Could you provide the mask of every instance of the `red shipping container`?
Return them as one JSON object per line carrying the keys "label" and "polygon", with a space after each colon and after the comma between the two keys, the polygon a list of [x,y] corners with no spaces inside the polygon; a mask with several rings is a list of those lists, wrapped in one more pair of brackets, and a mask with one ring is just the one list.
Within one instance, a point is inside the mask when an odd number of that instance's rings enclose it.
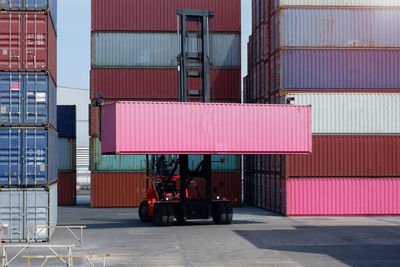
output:
{"label": "red shipping container", "polygon": [[118,173],[91,173],[91,207],[94,208],[129,207],[138,207],[142,200],[143,194],[142,192],[146,185],[144,177],[147,175],[144,173]]}
{"label": "red shipping container", "polygon": [[[143,191],[146,185],[144,177],[146,177],[145,173],[116,173],[92,173],[91,180],[91,207],[96,208],[105,207],[109,208],[114,207],[137,207],[139,206],[143,196]],[[231,173],[229,172],[217,172],[212,174],[213,179],[212,186],[217,188],[217,194],[213,193],[214,198],[217,195],[230,199],[233,205],[237,207],[241,206],[241,176],[240,172]]]}
{"label": "red shipping container", "polygon": [[[178,74],[176,69],[91,69],[91,99],[98,98],[100,93],[104,93],[104,98],[108,99],[129,100],[163,100],[176,101],[178,98]],[[212,71],[210,76],[211,92],[211,99],[217,102],[225,101],[228,102],[240,102],[241,98],[241,69],[219,69]],[[192,78],[189,86],[190,90],[199,90],[200,86],[200,82],[196,83]]]}
{"label": "red shipping container", "polygon": [[348,216],[355,215],[400,215],[400,178],[379,178],[375,179],[369,178],[348,178],[341,177],[339,178],[320,178],[286,179],[286,190],[287,198],[286,200],[287,216],[317,216],[326,215],[337,216],[344,215]]}
{"label": "red shipping container", "polygon": [[241,0],[167,0],[169,1],[161,0],[92,0],[92,30],[95,31],[158,31],[162,32],[169,31],[176,32],[177,26],[177,20],[176,9],[200,9],[212,11],[215,16],[211,23],[210,29],[215,32],[241,32]]}
{"label": "red shipping container", "polygon": [[313,152],[309,155],[290,155],[286,156],[286,177],[381,177],[386,176],[393,177],[400,176],[400,136],[313,136],[312,140],[313,146]]}
{"label": "red shipping container", "polygon": [[72,206],[76,205],[76,172],[59,172],[58,175],[58,205],[61,206]]}
{"label": "red shipping container", "polygon": [[32,12],[0,12],[0,71],[48,71],[52,76],[55,83],[57,83],[57,41],[55,32],[51,20],[48,15],[42,13]]}

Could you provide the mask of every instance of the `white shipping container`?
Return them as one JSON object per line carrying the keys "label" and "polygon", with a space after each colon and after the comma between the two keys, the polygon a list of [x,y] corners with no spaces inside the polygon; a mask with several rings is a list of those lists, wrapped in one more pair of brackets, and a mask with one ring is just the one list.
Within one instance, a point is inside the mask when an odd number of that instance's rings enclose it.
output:
{"label": "white shipping container", "polygon": [[289,94],[281,98],[281,103],[285,104],[287,97],[295,99],[289,103],[296,105],[312,105],[312,130],[313,134],[353,134],[400,134],[400,94],[390,93],[381,94],[375,93],[342,93],[344,94],[330,93],[325,94],[317,93],[301,93],[297,94]]}
{"label": "white shipping container", "polygon": [[377,7],[394,6],[392,7],[400,6],[400,0],[275,0],[275,7],[284,6],[339,6],[343,6],[364,7]]}
{"label": "white shipping container", "polygon": [[[2,240],[6,242],[26,242],[28,233],[25,227],[28,226],[57,226],[57,184],[53,184],[48,190],[44,188],[0,188],[0,220],[1,226],[8,229],[2,231]],[[33,229],[30,234],[31,239],[36,233],[38,238],[34,241],[49,241],[54,232],[54,229]]]}
{"label": "white shipping container", "polygon": [[[117,68],[140,67],[177,67],[178,43],[178,38],[176,33],[117,33],[113,32],[105,33],[96,32],[92,34],[92,68]],[[220,67],[233,68],[240,67],[240,35],[234,34],[211,34],[211,57],[214,67]],[[188,52],[196,52],[202,49],[198,38],[189,38]]]}

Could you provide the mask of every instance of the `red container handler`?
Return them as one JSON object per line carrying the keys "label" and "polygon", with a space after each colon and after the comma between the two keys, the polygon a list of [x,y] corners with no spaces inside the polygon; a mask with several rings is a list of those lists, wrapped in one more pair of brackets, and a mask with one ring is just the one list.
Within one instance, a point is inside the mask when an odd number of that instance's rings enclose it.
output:
{"label": "red container handler", "polygon": [[177,24],[176,9],[202,9],[214,12],[215,16],[209,29],[215,32],[241,32],[241,0],[144,0],[92,0],[92,31],[142,31],[146,32],[153,31],[158,31],[163,32],[170,31],[175,32],[177,28]]}
{"label": "red container handler", "polygon": [[58,205],[61,206],[75,206],[76,204],[76,172],[59,172],[58,175]]}
{"label": "red container handler", "polygon": [[[91,69],[91,99],[98,98],[100,93],[103,93],[105,99],[126,100],[157,100],[176,101],[178,98],[178,73],[176,69],[158,69],[150,68],[146,69],[136,68],[131,68],[127,69]],[[212,71],[210,75],[211,99],[218,102],[224,101],[229,102],[240,102],[241,96],[241,69],[218,69]],[[197,84],[192,78],[188,86],[192,90],[200,90],[200,79]]]}
{"label": "red container handler", "polygon": [[45,71],[50,73],[55,83],[57,83],[57,41],[56,34],[52,25],[52,22],[48,15],[41,12],[20,12],[14,11],[10,12],[2,11],[0,15],[0,70],[9,72],[16,71]]}

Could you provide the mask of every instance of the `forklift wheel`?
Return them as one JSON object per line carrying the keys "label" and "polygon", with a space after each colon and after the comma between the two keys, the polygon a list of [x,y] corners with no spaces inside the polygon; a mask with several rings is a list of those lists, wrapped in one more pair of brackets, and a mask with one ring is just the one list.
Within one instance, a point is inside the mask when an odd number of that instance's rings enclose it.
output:
{"label": "forklift wheel", "polygon": [[144,222],[151,222],[152,218],[148,215],[148,210],[147,201],[143,201],[140,203],[139,210],[139,216],[141,221]]}
{"label": "forklift wheel", "polygon": [[222,202],[219,202],[215,203],[212,214],[214,224],[224,224],[226,223],[227,213],[225,206],[226,205]]}
{"label": "forklift wheel", "polygon": [[156,204],[154,208],[154,223],[158,226],[167,226],[168,224],[168,213],[167,206],[163,204]]}
{"label": "forklift wheel", "polygon": [[170,204],[166,204],[168,216],[167,222],[167,226],[173,226],[174,222],[174,210],[172,205]]}
{"label": "forklift wheel", "polygon": [[225,205],[226,211],[227,213],[226,220],[225,224],[230,224],[232,223],[233,215],[233,211],[232,206],[230,202],[226,202],[224,203]]}

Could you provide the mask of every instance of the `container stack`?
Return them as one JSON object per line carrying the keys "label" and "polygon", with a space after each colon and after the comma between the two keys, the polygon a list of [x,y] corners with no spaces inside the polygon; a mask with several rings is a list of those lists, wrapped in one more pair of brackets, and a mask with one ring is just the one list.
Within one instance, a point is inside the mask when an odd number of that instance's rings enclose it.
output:
{"label": "container stack", "polygon": [[400,214],[400,170],[399,166],[400,154],[400,78],[400,35],[395,25],[399,25],[400,6],[398,1],[366,1],[316,0],[312,1],[292,0],[273,1],[253,0],[253,33],[249,41],[249,69],[244,84],[246,101],[252,103],[312,105],[313,111],[313,151],[311,155],[263,156],[245,157],[245,193],[247,202],[268,210],[288,215],[381,215]]}
{"label": "container stack", "polygon": [[[26,242],[27,234],[26,226],[53,226],[57,224],[57,130],[56,89],[57,60],[56,41],[56,15],[57,5],[56,1],[7,1],[0,1],[1,40],[0,49],[0,154],[0,222],[3,227],[7,227],[9,231],[3,231],[3,241],[10,242]],[[48,241],[54,231],[45,229],[39,235],[36,241]]]}
{"label": "container stack", "polygon": [[[241,26],[240,21],[240,0],[223,0],[219,1],[207,0],[176,0],[172,1],[156,0],[141,1],[119,0],[114,1],[102,0],[92,0],[92,44],[91,97],[93,103],[102,93],[106,102],[124,100],[151,101],[178,101],[178,79],[177,64],[178,46],[176,9],[206,9],[214,12],[215,18],[211,24],[213,68],[210,79],[211,87],[211,97],[214,102],[241,102],[240,37]],[[134,207],[139,205],[142,199],[142,190],[145,186],[146,155],[101,155],[101,143],[99,133],[99,111],[92,103],[90,108],[91,164],[91,207]],[[231,198],[236,206],[240,204],[241,194],[240,157],[226,155],[224,163],[214,162],[215,183],[220,187],[219,193],[227,191],[225,196]],[[199,90],[200,83],[189,84],[191,90]],[[193,156],[193,166],[200,158]]]}
{"label": "container stack", "polygon": [[58,206],[72,206],[76,205],[76,187],[77,183],[76,168],[76,106],[72,105],[58,105],[57,108],[58,142]]}

